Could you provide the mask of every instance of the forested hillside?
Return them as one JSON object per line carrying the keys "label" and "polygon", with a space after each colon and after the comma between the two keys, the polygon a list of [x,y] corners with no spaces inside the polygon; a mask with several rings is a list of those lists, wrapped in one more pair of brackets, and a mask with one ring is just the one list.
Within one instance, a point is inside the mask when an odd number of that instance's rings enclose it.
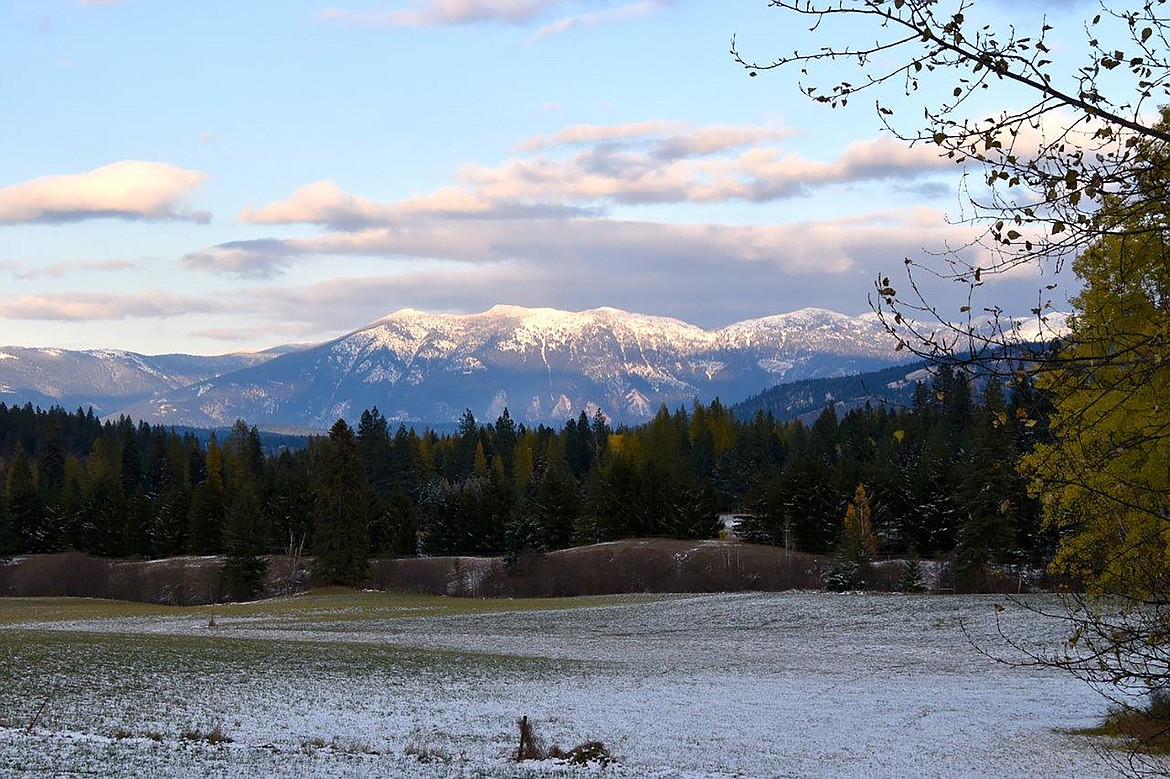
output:
{"label": "forested hillside", "polygon": [[802,418],[817,414],[829,404],[834,404],[840,412],[863,406],[867,403],[880,404],[908,405],[912,398],[916,381],[929,379],[929,371],[924,361],[840,377],[807,379],[779,384],[732,405],[732,412],[740,419],[750,419],[761,411],[779,420]]}
{"label": "forested hillside", "polygon": [[638,536],[709,538],[720,532],[719,512],[741,513],[740,533],[748,540],[818,553],[841,553],[857,523],[844,517],[864,511],[864,542],[870,553],[930,555],[957,551],[958,570],[974,576],[989,564],[1043,559],[1051,552],[1015,464],[1020,453],[1045,436],[1041,405],[1027,383],[1006,391],[994,380],[975,398],[964,375],[943,367],[926,384],[918,383],[908,409],[862,407],[840,416],[829,406],[812,425],[777,421],[764,412],[743,423],[718,402],[673,411],[663,408],[651,422],[636,428],[611,429],[605,418],[580,416],[559,428],[518,426],[506,411],[490,424],[479,424],[468,411],[456,433],[441,435],[391,427],[375,408],[364,413],[355,431],[342,421],[301,450],[265,454],[258,430],[241,421],[222,439],[214,436],[204,445],[194,435],[130,421],[102,422],[91,413],[0,406],[0,553],[8,555],[75,549],[106,556],[161,557],[182,554],[228,554],[228,572],[243,593],[263,572],[262,554],[288,551],[315,555],[318,577],[342,583],[361,581],[369,555],[512,554]]}

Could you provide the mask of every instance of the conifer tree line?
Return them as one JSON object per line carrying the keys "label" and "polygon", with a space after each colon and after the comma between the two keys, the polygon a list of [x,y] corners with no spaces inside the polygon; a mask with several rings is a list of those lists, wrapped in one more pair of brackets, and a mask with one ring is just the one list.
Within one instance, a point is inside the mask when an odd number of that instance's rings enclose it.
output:
{"label": "conifer tree line", "polygon": [[928,556],[954,552],[959,570],[979,571],[993,564],[1046,560],[1054,545],[1039,527],[1038,509],[1016,467],[1019,457],[1046,438],[1041,399],[1026,380],[1006,391],[996,378],[975,386],[966,375],[944,366],[917,388],[911,408],[867,407],[839,415],[831,405],[811,424],[778,422],[765,413],[741,422],[719,400],[673,411],[663,407],[652,421],[638,427],[613,429],[602,414],[572,418],[560,428],[518,425],[506,410],[491,424],[480,424],[468,410],[453,434],[393,427],[377,409],[365,410],[355,430],[342,420],[300,450],[265,453],[257,429],[239,420],[226,436],[203,443],[192,434],[124,419],[102,422],[91,412],[0,406],[0,556],[75,550],[106,556],[154,558],[186,554],[227,556],[226,577],[242,591],[254,589],[264,572],[264,554],[312,554],[321,581],[360,585],[371,556],[520,554],[631,537],[711,538],[721,532],[720,512],[741,514],[740,535],[749,541],[827,555],[856,542],[857,494],[864,494],[865,548],[879,554]]}

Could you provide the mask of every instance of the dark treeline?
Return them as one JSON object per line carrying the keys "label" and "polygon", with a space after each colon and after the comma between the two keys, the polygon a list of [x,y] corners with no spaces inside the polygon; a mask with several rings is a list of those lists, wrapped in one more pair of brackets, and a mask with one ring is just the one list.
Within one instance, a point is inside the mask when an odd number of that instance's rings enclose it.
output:
{"label": "dark treeline", "polygon": [[560,429],[519,425],[505,412],[491,424],[480,424],[467,411],[456,432],[444,435],[391,426],[375,408],[364,412],[355,430],[342,421],[302,450],[265,454],[257,429],[239,421],[226,436],[203,444],[191,434],[131,421],[101,422],[90,412],[0,406],[0,555],[69,550],[123,557],[227,554],[226,577],[240,594],[257,585],[267,553],[312,554],[321,581],[360,584],[369,555],[510,555],[637,536],[709,538],[720,532],[719,512],[743,514],[740,532],[746,539],[816,553],[839,551],[851,526],[843,518],[863,487],[866,543],[875,553],[927,555],[955,552],[957,569],[976,572],[994,564],[1043,560],[1050,550],[1039,530],[1037,511],[1015,466],[1019,454],[1045,433],[1027,383],[1008,393],[993,379],[975,396],[965,376],[942,367],[928,385],[919,384],[910,409],[863,408],[839,417],[829,406],[811,427],[758,414],[752,421],[740,422],[719,401],[673,412],[664,408],[645,426],[612,430],[603,416],[572,418]]}

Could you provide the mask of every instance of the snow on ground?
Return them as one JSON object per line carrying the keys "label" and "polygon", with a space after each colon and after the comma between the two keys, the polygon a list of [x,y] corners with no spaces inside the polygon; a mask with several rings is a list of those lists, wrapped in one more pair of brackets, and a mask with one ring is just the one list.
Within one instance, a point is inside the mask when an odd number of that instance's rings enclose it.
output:
{"label": "snow on ground", "polygon": [[[243,616],[217,612],[214,630],[201,612],[14,625],[0,632],[0,767],[0,772],[93,773],[120,775],[387,776],[408,777],[591,775],[601,770],[548,762],[518,765],[508,760],[520,714],[534,719],[538,734],[565,747],[600,738],[621,760],[601,773],[621,777],[1113,776],[1094,750],[1101,743],[1066,731],[1098,724],[1106,706],[1100,695],[1060,672],[996,664],[979,650],[1008,653],[995,632],[994,597],[769,593],[610,599],[603,605],[567,609],[419,616],[364,612],[361,608],[300,612],[255,605]],[[1037,649],[1059,649],[1061,627],[1009,606],[1005,615],[1008,634]],[[234,741],[218,746],[181,738],[184,732],[208,733],[217,726]],[[44,700],[46,713],[30,735],[24,730]]]}

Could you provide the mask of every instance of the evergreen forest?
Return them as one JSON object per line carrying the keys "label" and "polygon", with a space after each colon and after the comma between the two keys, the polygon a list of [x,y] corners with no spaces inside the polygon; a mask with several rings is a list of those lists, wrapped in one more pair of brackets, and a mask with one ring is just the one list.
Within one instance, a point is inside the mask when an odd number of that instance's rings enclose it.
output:
{"label": "evergreen forest", "polygon": [[363,412],[355,430],[343,420],[299,450],[265,451],[258,430],[239,420],[227,435],[202,443],[194,434],[122,419],[102,422],[90,411],[0,406],[0,556],[77,550],[100,556],[150,558],[186,555],[226,555],[225,579],[237,595],[250,594],[264,573],[264,554],[312,554],[315,574],[323,582],[360,585],[370,556],[515,555],[632,537],[712,538],[723,530],[720,513],[739,514],[738,534],[745,540],[819,554],[846,554],[862,520],[864,554],[914,557],[954,554],[957,579],[973,581],[991,566],[1046,563],[1056,547],[1016,465],[1023,454],[1047,440],[1043,400],[1024,377],[1006,387],[995,377],[974,382],[962,371],[944,366],[916,387],[909,407],[868,406],[839,415],[831,404],[810,424],[777,421],[764,411],[740,421],[719,400],[672,411],[664,407],[645,425],[612,429],[602,414],[569,419],[560,429],[519,425],[508,414],[483,424],[468,411],[450,435],[392,425],[375,408]]}

